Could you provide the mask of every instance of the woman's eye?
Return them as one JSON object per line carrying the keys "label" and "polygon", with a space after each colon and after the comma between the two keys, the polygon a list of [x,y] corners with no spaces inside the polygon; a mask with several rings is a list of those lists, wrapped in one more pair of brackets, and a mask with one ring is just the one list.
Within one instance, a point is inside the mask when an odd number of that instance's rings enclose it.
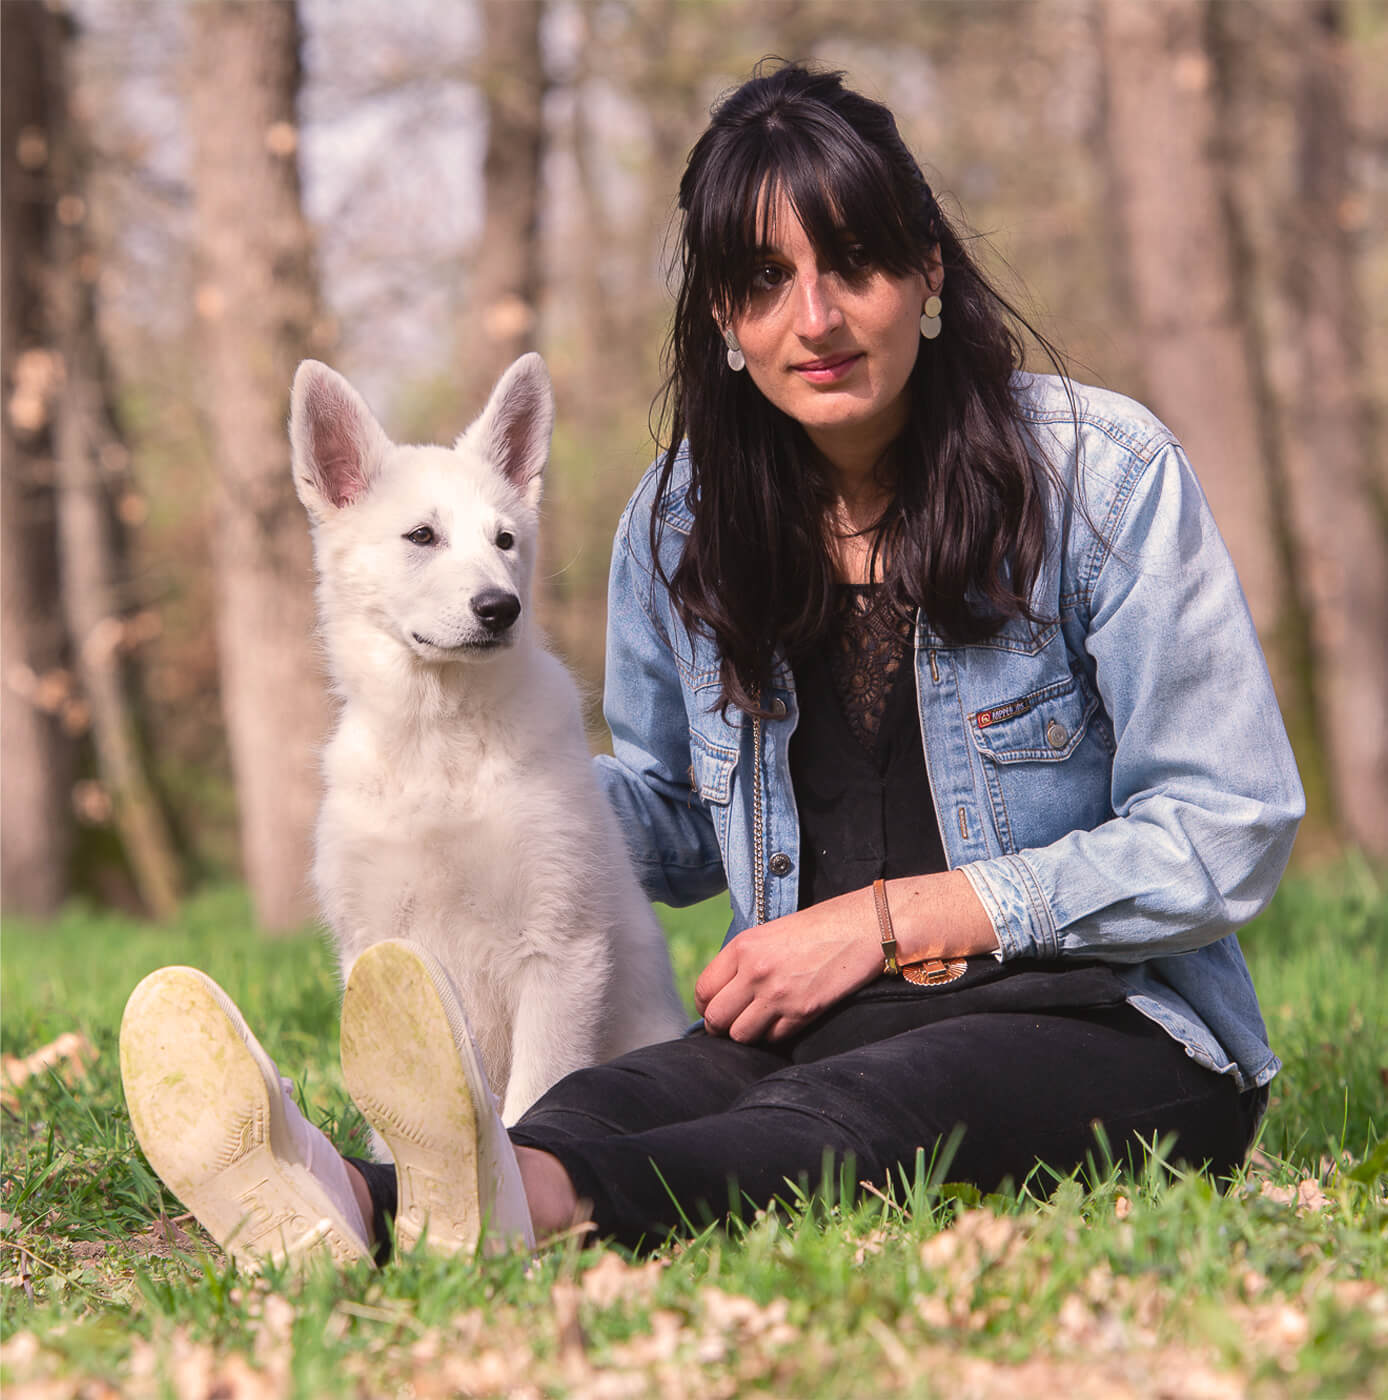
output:
{"label": "woman's eye", "polygon": [[436,542],[436,533],[431,527],[422,525],[406,534],[404,538],[415,545],[428,546]]}
{"label": "woman's eye", "polygon": [[752,287],[754,292],[766,292],[773,291],[782,285],[785,278],[785,273],[783,269],[775,265],[763,265],[755,270],[752,277]]}
{"label": "woman's eye", "polygon": [[512,533],[506,530],[500,530],[495,537],[495,543],[496,547],[504,551],[509,550],[513,547],[515,542]]}

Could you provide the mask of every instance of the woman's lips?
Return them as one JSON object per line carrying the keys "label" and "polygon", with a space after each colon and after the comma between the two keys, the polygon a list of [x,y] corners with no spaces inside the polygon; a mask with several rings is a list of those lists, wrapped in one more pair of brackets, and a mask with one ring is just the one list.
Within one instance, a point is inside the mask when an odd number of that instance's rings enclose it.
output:
{"label": "woman's lips", "polygon": [[798,363],[792,366],[793,371],[812,384],[830,384],[842,379],[855,367],[862,355],[854,352],[840,355],[835,355]]}

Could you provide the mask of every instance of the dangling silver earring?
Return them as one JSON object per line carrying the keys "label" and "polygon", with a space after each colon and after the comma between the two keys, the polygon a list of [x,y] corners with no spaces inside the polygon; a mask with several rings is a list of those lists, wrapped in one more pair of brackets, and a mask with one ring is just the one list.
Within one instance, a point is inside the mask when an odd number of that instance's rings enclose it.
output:
{"label": "dangling silver earring", "polygon": [[745,357],[732,329],[728,328],[723,331],[723,336],[727,349],[726,357],[729,368],[735,372],[742,371],[745,367]]}
{"label": "dangling silver earring", "polygon": [[923,338],[932,340],[940,335],[942,326],[941,321],[942,299],[937,295],[933,294],[925,300],[922,315],[920,319],[920,332]]}

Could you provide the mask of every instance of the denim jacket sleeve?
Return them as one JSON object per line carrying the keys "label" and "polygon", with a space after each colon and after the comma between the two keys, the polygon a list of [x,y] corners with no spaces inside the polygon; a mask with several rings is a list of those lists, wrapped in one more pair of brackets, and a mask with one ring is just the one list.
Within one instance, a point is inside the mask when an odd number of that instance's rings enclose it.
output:
{"label": "denim jacket sleeve", "polygon": [[1097,956],[1121,964],[1168,957],[1212,944],[1254,917],[1269,900],[1281,876],[1305,802],[1264,659],[1230,558],[1183,451],[1168,435],[1148,452],[1099,450],[1101,481],[1086,483],[1103,512],[1067,531],[1058,603],[1072,650],[1098,690],[1112,730],[1111,819],[1045,844],[965,864],[963,869],[992,919],[1003,957]]}
{"label": "denim jacket sleeve", "polygon": [[612,737],[613,754],[595,759],[599,781],[617,815],[647,897],[678,907],[720,893],[726,883],[719,844],[707,805],[690,780],[691,750],[684,694],[672,641],[669,595],[654,573],[646,550],[633,548],[634,533],[646,531],[654,478],[649,473],[623,514],[616,536],[610,567],[604,697],[604,712]]}

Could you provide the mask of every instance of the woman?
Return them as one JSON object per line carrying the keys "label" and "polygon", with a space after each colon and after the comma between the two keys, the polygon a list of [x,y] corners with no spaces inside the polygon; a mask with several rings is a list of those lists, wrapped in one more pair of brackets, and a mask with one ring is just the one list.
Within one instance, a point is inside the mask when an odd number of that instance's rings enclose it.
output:
{"label": "woman", "polygon": [[[381,1064],[426,1063],[399,1083],[393,1111],[439,1129],[429,1158],[394,1168],[341,1163],[274,1091],[274,1071],[228,1003],[217,1035],[255,1061],[282,1142],[284,1210],[324,1222],[340,1256],[380,1244],[389,1216],[428,1221],[435,1245],[469,1246],[486,1216],[494,1233],[532,1239],[589,1217],[599,1234],[635,1246],[831,1174],[884,1185],[949,1152],[948,1175],[988,1189],[1172,1137],[1175,1157],[1224,1175],[1243,1160],[1277,1068],[1234,932],[1271,898],[1302,810],[1302,795],[1265,667],[1233,569],[1179,445],[1146,410],[1113,394],[1023,373],[1016,319],[967,255],[883,107],[845,88],[839,76],[792,65],[755,77],[722,102],[691,154],[681,188],[683,273],[671,343],[664,453],[637,489],[619,528],[612,562],[605,703],[614,755],[596,760],[651,897],[682,905],[728,887],[735,916],[729,939],[695,985],[703,1026],[686,1037],[568,1077],[506,1133],[474,1062],[446,981],[399,943],[345,995],[368,1001],[407,981],[438,1014],[426,1054],[412,1026],[382,1032]],[[222,1237],[248,1210],[211,1166],[182,1193]],[[248,1253],[319,1246],[326,1231],[274,1232],[272,1208]]]}

